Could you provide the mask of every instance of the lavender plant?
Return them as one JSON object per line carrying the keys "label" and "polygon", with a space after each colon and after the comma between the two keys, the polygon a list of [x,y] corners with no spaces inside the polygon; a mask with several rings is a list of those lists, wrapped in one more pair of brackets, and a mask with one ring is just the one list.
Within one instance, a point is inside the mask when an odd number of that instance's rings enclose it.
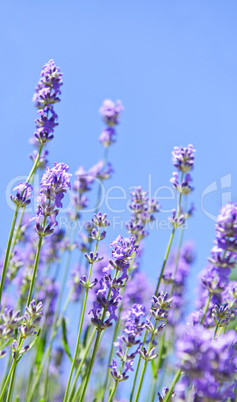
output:
{"label": "lavender plant", "polygon": [[[194,210],[193,205],[188,206],[187,199],[193,191],[191,172],[194,166],[195,152],[193,145],[174,147],[172,158],[175,169],[171,181],[177,195],[177,202],[168,220],[172,230],[162,263],[159,250],[154,253],[154,265],[158,261],[157,281],[152,284],[143,268],[143,251],[157,213],[160,209],[159,203],[139,186],[132,191],[129,205],[130,215],[123,233],[113,233],[109,223],[113,217],[101,211],[101,188],[114,171],[108,160],[108,148],[117,141],[117,129],[123,109],[121,101],[105,100],[99,110],[105,125],[99,138],[104,150],[103,158],[87,169],[80,165],[73,180],[67,221],[83,228],[79,234],[77,229],[67,231],[60,227],[59,215],[64,197],[71,189],[71,175],[67,164],[54,162],[52,169],[48,166],[46,144],[53,139],[54,128],[58,125],[55,104],[60,101],[62,73],[51,59],[43,68],[33,99],[37,109],[36,130],[30,142],[37,147],[30,156],[33,166],[27,179],[15,187],[10,200],[16,205],[5,254],[1,262],[0,303],[0,346],[1,382],[0,401],[62,401],[66,402],[101,401],[153,401],[234,402],[237,397],[237,323],[237,282],[230,278],[236,267],[237,253],[237,204],[231,202],[222,207],[216,223],[216,236],[207,266],[201,271],[195,312],[188,314],[186,308],[186,288],[188,275],[195,258],[194,246],[190,241],[183,243],[184,227]],[[93,218],[83,219],[91,202],[89,194],[99,182]],[[35,216],[25,214],[25,209],[38,192]],[[34,176],[37,168],[42,174],[39,189],[35,189]],[[106,248],[107,232],[115,239],[110,244],[110,254]],[[178,234],[178,244],[173,244]]]}

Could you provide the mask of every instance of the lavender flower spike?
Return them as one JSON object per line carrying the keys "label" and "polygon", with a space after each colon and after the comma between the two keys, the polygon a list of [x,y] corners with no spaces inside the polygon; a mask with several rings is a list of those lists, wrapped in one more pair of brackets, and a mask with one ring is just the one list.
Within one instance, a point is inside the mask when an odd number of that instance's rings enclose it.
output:
{"label": "lavender flower spike", "polygon": [[37,199],[38,203],[38,208],[36,214],[35,220],[36,224],[36,231],[39,236],[46,236],[54,232],[54,227],[58,224],[56,220],[59,211],[57,208],[63,207],[61,201],[68,188],[71,188],[70,184],[70,180],[71,174],[67,173],[69,168],[66,164],[62,163],[55,163],[52,169],[48,167],[45,174],[42,177],[40,189],[40,195]]}
{"label": "lavender flower spike", "polygon": [[13,191],[17,190],[17,192],[16,196],[11,195],[10,197],[11,199],[17,206],[22,208],[26,206],[30,203],[30,198],[32,195],[33,187],[29,184],[26,182],[22,183],[20,183],[15,187]]}
{"label": "lavender flower spike", "polygon": [[178,147],[174,147],[174,151],[172,153],[172,159],[173,163],[176,168],[184,173],[188,172],[189,171],[193,168],[195,149],[194,151],[193,145],[190,144],[186,147],[182,147],[184,146]]}
{"label": "lavender flower spike", "polygon": [[54,129],[58,124],[56,121],[58,117],[54,110],[53,105],[60,101],[59,95],[61,94],[60,88],[62,84],[62,74],[59,69],[55,64],[53,60],[50,60],[43,68],[41,73],[41,77],[36,87],[34,97],[33,95],[33,100],[39,110],[38,113],[38,117],[35,121],[36,125],[35,139],[42,144],[52,139],[53,139],[53,135]]}
{"label": "lavender flower spike", "polygon": [[105,100],[104,100],[102,105],[99,110],[99,112],[102,116],[105,122],[108,126],[113,126],[118,124],[119,122],[119,118],[120,114],[124,109],[124,108],[121,101],[119,100],[115,101],[117,102],[115,104],[111,99],[107,99]]}

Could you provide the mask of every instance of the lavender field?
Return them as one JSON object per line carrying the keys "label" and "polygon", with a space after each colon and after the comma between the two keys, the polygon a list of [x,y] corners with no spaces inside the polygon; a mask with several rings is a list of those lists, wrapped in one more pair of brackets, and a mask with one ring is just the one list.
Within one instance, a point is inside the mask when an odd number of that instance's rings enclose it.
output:
{"label": "lavender field", "polygon": [[[145,5],[141,2],[121,5],[95,4],[91,15],[88,5],[72,3],[72,9],[61,4],[55,12],[54,1],[47,10],[56,14],[65,30],[58,31],[58,39],[48,31],[38,31],[35,38],[30,36],[33,13],[37,23],[41,18],[35,13],[40,5],[3,5],[10,25],[3,25],[5,63],[2,67],[3,142],[1,200],[2,221],[0,259],[0,401],[51,402],[182,402],[237,402],[237,225],[236,148],[236,59],[234,46],[237,30],[235,23],[236,4],[232,1],[226,7],[219,1],[189,5],[187,1]],[[11,52],[15,49],[25,51],[25,57],[13,60]],[[52,29],[50,13],[46,15],[45,24]],[[40,48],[33,50],[36,37],[40,41]],[[144,25],[144,41],[140,29]],[[118,50],[113,46],[119,38]],[[124,26],[124,32],[115,29]]]}

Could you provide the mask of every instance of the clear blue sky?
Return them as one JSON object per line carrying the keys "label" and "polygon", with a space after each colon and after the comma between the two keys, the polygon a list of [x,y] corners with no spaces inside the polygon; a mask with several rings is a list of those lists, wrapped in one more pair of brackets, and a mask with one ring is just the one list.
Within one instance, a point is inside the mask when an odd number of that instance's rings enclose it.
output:
{"label": "clear blue sky", "polygon": [[[5,249],[12,213],[5,200],[5,189],[10,180],[17,175],[28,173],[31,165],[28,155],[32,149],[28,141],[34,130],[35,109],[31,100],[42,66],[52,57],[65,75],[62,90],[62,102],[55,107],[59,117],[59,125],[55,131],[55,137],[49,146],[51,166],[55,161],[68,163],[73,173],[80,164],[89,169],[102,155],[102,148],[97,139],[103,126],[97,110],[104,98],[121,99],[125,108],[118,131],[118,141],[111,149],[109,158],[115,169],[114,177],[107,185],[121,185],[127,190],[130,186],[141,185],[146,188],[149,174],[151,174],[153,190],[160,186],[168,185],[173,170],[170,154],[174,145],[185,145],[193,143],[197,151],[193,174],[195,191],[191,197],[196,206],[195,216],[190,222],[190,230],[184,237],[196,239],[198,257],[193,276],[202,268],[209,253],[214,235],[214,222],[204,213],[201,205],[202,193],[211,183],[216,182],[218,188],[204,197],[204,206],[211,214],[216,215],[221,205],[223,192],[231,191],[233,200],[237,199],[236,144],[237,124],[237,48],[237,4],[235,0],[174,0],[84,1],[43,0],[39,2],[3,0],[0,6],[1,61],[0,65],[1,155],[1,179],[0,183],[1,223],[0,244],[1,250]],[[146,252],[143,260],[145,271],[154,279],[161,263],[169,235],[168,230],[154,230],[146,243]],[[231,174],[232,186],[221,190],[221,177]],[[163,207],[171,208],[173,202],[162,200]],[[151,254],[155,249],[157,262]]]}

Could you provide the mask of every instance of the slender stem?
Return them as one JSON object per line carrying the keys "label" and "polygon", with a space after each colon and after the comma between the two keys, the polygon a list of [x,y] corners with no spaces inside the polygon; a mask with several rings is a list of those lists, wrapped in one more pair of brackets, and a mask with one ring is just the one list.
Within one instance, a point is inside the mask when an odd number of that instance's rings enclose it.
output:
{"label": "slender stem", "polygon": [[[89,289],[89,287],[92,271],[93,266],[93,262],[91,263],[90,264],[90,268],[89,273],[87,286],[84,298],[84,300],[81,317],[80,321],[80,325],[77,340],[76,347],[71,368],[64,398],[64,402],[66,402],[68,396],[69,390],[74,368],[75,368],[76,360],[78,355],[80,344],[80,340],[83,324],[86,307]],[[96,254],[98,246],[99,240],[97,240],[95,248],[94,255]],[[99,239],[100,232],[100,228],[98,228],[98,237]]]}
{"label": "slender stem", "polygon": [[[106,391],[109,375],[109,366],[112,360],[112,358],[114,350],[114,343],[117,337],[118,332],[120,324],[121,315],[123,307],[124,294],[125,294],[126,287],[127,281],[121,291],[121,298],[122,296],[121,302],[119,307],[118,318],[118,319],[115,325],[114,330],[113,340],[111,346],[109,358],[106,375],[104,386],[103,385],[104,392],[102,401],[106,400],[105,399]],[[133,265],[136,254],[136,252],[133,252],[132,254],[132,258],[129,265],[129,270],[131,270]]]}
{"label": "slender stem", "polygon": [[[74,381],[72,385],[72,387],[71,391],[69,395],[69,400],[70,402],[73,395],[74,389],[76,385],[77,380],[80,374],[84,363],[87,356],[93,340],[96,332],[96,327],[94,328],[88,343],[82,359],[77,369]],[[77,391],[74,398],[73,397],[73,402],[77,396]]]}
{"label": "slender stem", "polygon": [[[82,393],[80,400],[80,402],[82,402],[84,398],[84,397],[87,387],[90,377],[96,354],[100,343],[100,336],[103,330],[104,329],[98,328],[97,329],[97,334],[93,351],[91,359],[89,365],[88,371],[86,376],[85,383],[83,388]],[[108,309],[104,307],[101,320],[102,325],[103,325],[107,310]],[[109,301],[111,294],[111,292],[112,288],[110,288],[108,292],[107,298]],[[118,272],[118,271],[117,270],[115,277],[116,279]]]}
{"label": "slender stem", "polygon": [[[3,289],[9,261],[11,253],[10,253],[12,241],[13,236],[16,222],[20,206],[16,206],[11,227],[9,236],[8,241],[7,248],[4,261],[0,286],[0,304],[1,306],[1,301]],[[33,166],[28,177],[25,183],[29,183],[29,182],[35,171],[42,151],[43,145],[42,143]],[[22,193],[23,195],[24,191],[24,189]]]}
{"label": "slender stem", "polygon": [[[9,383],[12,373],[14,369],[14,366],[16,365],[12,364],[9,372],[4,385],[1,392],[0,397],[0,401],[2,401],[6,391],[8,383]],[[14,360],[13,364],[15,362]]]}
{"label": "slender stem", "polygon": [[165,397],[164,402],[169,402],[171,395],[172,397],[173,390],[180,377],[182,373],[181,369],[179,369],[176,373],[171,385],[168,392]]}
{"label": "slender stem", "polygon": [[114,387],[112,388],[110,394],[109,393],[109,398],[108,402],[112,402],[114,396],[117,388],[118,382],[119,381],[115,381]]}
{"label": "slender stem", "polygon": [[161,366],[163,358],[163,354],[165,342],[165,338],[166,328],[165,328],[163,333],[161,337],[160,347],[158,359],[157,366],[157,372],[161,367]]}
{"label": "slender stem", "polygon": [[28,307],[31,301],[34,285],[36,274],[38,266],[40,253],[42,244],[43,236],[40,236],[37,249],[36,256],[34,264],[33,273],[31,281],[30,288],[28,295],[27,301],[27,305]]}
{"label": "slender stem", "polygon": [[182,226],[180,229],[181,231],[180,233],[178,247],[175,262],[175,267],[173,275],[174,279],[173,283],[172,284],[170,293],[170,297],[172,297],[175,283],[175,279],[178,267],[179,259],[182,245],[183,239],[183,235],[184,231]]}
{"label": "slender stem", "polygon": [[[116,381],[115,379],[115,383],[113,389],[109,390],[111,391],[109,395],[109,401],[107,402],[111,402],[116,391],[117,387],[119,381]],[[122,374],[126,359],[129,349],[129,346],[127,346],[125,353],[120,369],[120,374]]]}
{"label": "slender stem", "polygon": [[[0,402],[2,401],[2,399],[4,396],[8,383],[10,381],[9,390],[8,388],[7,402],[10,400],[11,394],[13,389],[15,374],[16,367],[19,360],[19,351],[20,351],[24,341],[24,338],[21,337],[18,343],[18,347],[17,350],[16,355],[12,363],[8,376],[6,380],[2,391],[0,397]],[[11,379],[11,382],[10,380]]]}
{"label": "slender stem", "polygon": [[121,314],[122,308],[122,303],[121,301],[121,305],[119,309],[118,320],[115,325],[113,338],[110,350],[109,361],[108,367],[107,369],[106,376],[103,388],[104,389],[103,400],[104,401],[105,399],[106,391],[109,375],[109,366],[111,362],[114,350],[114,343],[117,337],[119,326]]}
{"label": "slender stem", "polygon": [[18,213],[19,209],[19,206],[17,206],[15,210],[12,223],[8,240],[7,248],[5,256],[4,262],[1,279],[0,288],[0,306],[1,304],[1,300],[4,286],[6,274],[7,273],[8,263],[10,258],[10,254],[11,244],[15,226]]}
{"label": "slender stem", "polygon": [[139,397],[142,385],[142,381],[143,382],[146,369],[148,361],[146,360],[144,363],[142,371],[139,382],[137,392],[135,398],[135,402],[137,402]]}
{"label": "slender stem", "polygon": [[[65,285],[68,272],[68,270],[70,263],[71,255],[72,251],[68,249],[68,253],[66,262],[63,275],[62,284],[57,302],[57,305],[54,317],[54,319],[52,327],[52,334],[56,330],[60,307],[64,290]],[[48,373],[49,369],[52,345],[54,337],[51,337],[50,343],[49,346],[50,349],[48,361],[46,370],[45,381],[45,388],[44,395],[46,401],[47,392],[48,378]],[[66,306],[70,299],[72,293],[70,290],[68,297],[66,301]]]}
{"label": "slender stem", "polygon": [[161,282],[163,276],[164,270],[166,265],[170,250],[174,236],[175,232],[175,228],[173,228],[166,251],[164,259],[162,266],[161,272],[159,277],[155,293],[156,297],[157,296]]}
{"label": "slender stem", "polygon": [[[135,399],[135,402],[137,402],[140,394],[141,389],[145,374],[147,365],[148,364],[148,360],[145,360],[144,364],[140,378],[138,387]],[[153,332],[149,343],[148,350],[148,354],[151,351],[152,347],[152,345],[154,337],[154,332]],[[158,324],[158,321],[156,321],[154,327],[154,331],[155,331]]]}
{"label": "slender stem", "polygon": [[219,328],[221,322],[221,318],[220,317],[216,326],[214,334],[214,338],[212,339],[215,339]]}
{"label": "slender stem", "polygon": [[[174,236],[175,232],[175,228],[173,228],[168,244],[165,255],[164,260],[162,266],[161,272],[159,277],[155,293],[156,297],[157,296],[161,282],[162,278],[165,268],[169,254],[172,243]],[[136,383],[139,370],[141,361],[141,357],[140,355],[138,362],[136,370],[133,384],[130,398],[130,402],[132,402],[133,397]],[[147,335],[148,332],[146,330],[144,336],[143,340],[143,344],[145,344],[146,339]]]}
{"label": "slender stem", "polygon": [[9,386],[6,402],[10,402],[13,389],[14,382],[16,370],[17,365],[17,361],[15,359],[14,362],[14,368],[11,376],[11,380]]}
{"label": "slender stem", "polygon": [[208,297],[204,308],[204,312],[202,317],[201,324],[203,324],[208,310],[211,298],[212,296],[212,294],[213,293],[209,292],[209,296]]}
{"label": "slender stem", "polygon": [[34,174],[36,169],[37,169],[37,167],[39,160],[44,144],[45,143],[41,143],[39,150],[39,151],[36,158],[31,170],[29,175],[26,181],[26,183],[30,183],[29,182],[31,178]]}
{"label": "slender stem", "polygon": [[[139,359],[137,365],[137,366],[134,378],[132,389],[130,397],[130,402],[132,402],[133,396],[135,389],[136,382],[139,371],[140,366],[141,362],[141,356],[140,354]],[[146,330],[144,334],[143,340],[143,344],[145,344],[146,339],[148,331]]]}
{"label": "slender stem", "polygon": [[90,360],[89,366],[87,374],[85,381],[85,383],[82,392],[79,402],[83,402],[85,394],[89,380],[92,369],[94,362],[95,358],[99,345],[100,341],[100,337],[102,330],[98,329],[98,330],[97,334],[93,351],[92,356]]}

